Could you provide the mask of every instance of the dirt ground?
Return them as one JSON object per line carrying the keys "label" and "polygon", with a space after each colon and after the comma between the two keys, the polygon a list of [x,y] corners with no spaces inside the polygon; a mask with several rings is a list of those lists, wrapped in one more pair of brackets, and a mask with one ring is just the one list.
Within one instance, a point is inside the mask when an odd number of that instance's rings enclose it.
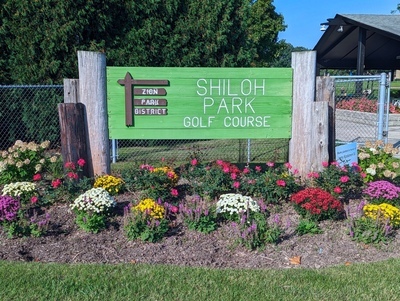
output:
{"label": "dirt ground", "polygon": [[49,232],[43,237],[37,238],[20,238],[8,239],[5,234],[0,231],[0,260],[72,263],[136,263],[167,264],[185,266],[196,266],[216,268],[321,268],[336,265],[347,265],[355,263],[380,261],[390,258],[400,258],[400,234],[390,244],[378,247],[361,244],[352,241],[347,234],[347,220],[333,222],[327,221],[320,224],[323,234],[297,236],[294,231],[299,217],[290,205],[285,205],[278,213],[282,221],[286,226],[285,237],[276,245],[267,245],[264,251],[250,251],[245,248],[233,245],[234,237],[229,225],[225,225],[209,235],[190,231],[179,222],[160,243],[149,243],[138,241],[130,241],[124,236],[123,227],[123,209],[128,203],[129,195],[117,197],[118,207],[117,214],[111,218],[107,229],[97,234],[90,234],[78,229],[74,221],[74,215],[66,203],[55,205],[48,209],[51,219]]}

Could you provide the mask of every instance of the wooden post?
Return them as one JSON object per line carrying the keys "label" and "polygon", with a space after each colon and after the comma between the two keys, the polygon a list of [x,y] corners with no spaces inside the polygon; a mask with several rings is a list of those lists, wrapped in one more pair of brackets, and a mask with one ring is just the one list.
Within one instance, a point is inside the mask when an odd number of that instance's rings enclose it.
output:
{"label": "wooden post", "polygon": [[78,103],[79,101],[79,80],[77,79],[64,79],[63,83],[64,89],[64,103]]}
{"label": "wooden post", "polygon": [[[79,159],[84,159],[87,163],[86,133],[85,129],[84,106],[83,104],[75,103],[60,103],[58,106],[59,119],[61,132],[61,150],[64,164],[67,162],[73,162],[75,165]],[[78,174],[80,177],[84,176],[88,177],[89,175],[87,165],[86,163],[82,172]]]}
{"label": "wooden post", "polygon": [[335,161],[335,143],[336,139],[335,130],[335,115],[334,82],[334,78],[327,76],[329,77],[317,77],[316,84],[317,87],[316,92],[316,101],[318,102],[323,101],[328,102],[328,124],[329,122],[328,131],[328,146],[329,162]]}
{"label": "wooden post", "polygon": [[89,158],[88,162],[89,172],[91,176],[106,174],[110,174],[110,152],[108,130],[108,125],[106,99],[106,58],[104,53],[91,52],[85,51],[78,51],[79,85],[79,99],[81,103],[85,105],[86,113],[85,125],[86,125],[88,141],[87,145]]}
{"label": "wooden post", "polygon": [[309,172],[322,170],[322,161],[329,161],[327,148],[328,144],[327,136],[328,128],[328,104],[323,102],[319,103],[315,103],[316,71],[316,51],[307,51],[303,52],[292,53],[293,84],[292,136],[289,146],[289,161],[294,168],[298,169],[300,176],[304,179]]}

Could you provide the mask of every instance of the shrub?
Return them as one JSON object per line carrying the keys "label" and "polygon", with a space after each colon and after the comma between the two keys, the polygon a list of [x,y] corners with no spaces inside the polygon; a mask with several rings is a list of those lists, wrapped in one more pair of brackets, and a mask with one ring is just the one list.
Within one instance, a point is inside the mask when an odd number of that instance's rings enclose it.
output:
{"label": "shrub", "polygon": [[168,213],[165,207],[151,199],[146,199],[139,202],[139,204],[135,206],[127,206],[124,210],[124,232],[128,239],[133,240],[139,239],[150,242],[156,242],[162,239],[168,230],[169,228],[169,220],[166,218]]}
{"label": "shrub", "polygon": [[[377,100],[373,100],[363,97],[365,98],[353,98],[341,101],[336,104],[336,108],[339,109],[349,110],[353,111],[366,112],[376,113],[378,108],[378,104]],[[399,113],[395,105],[394,104],[390,104],[389,108],[389,112],[392,113]]]}
{"label": "shrub", "polygon": [[284,231],[283,227],[281,225],[280,220],[278,215],[275,216],[273,222],[269,225],[267,221],[267,211],[261,211],[259,212],[245,212],[241,214],[239,223],[233,222],[232,226],[234,230],[237,234],[237,242],[241,245],[246,247],[251,250],[260,249],[264,248],[266,243],[278,243]]}
{"label": "shrub", "polygon": [[207,202],[199,196],[195,196],[191,199],[186,202],[179,205],[179,212],[183,219],[184,224],[191,230],[193,230],[205,233],[209,233],[217,229],[216,214],[214,206]]}
{"label": "shrub", "polygon": [[12,183],[4,185],[2,192],[3,195],[6,195],[14,197],[18,197],[20,201],[24,204],[35,203],[38,201],[37,195],[38,195],[37,189],[35,183],[31,182],[14,182],[16,183]]}
{"label": "shrub", "polygon": [[296,171],[291,172],[291,165],[287,163],[283,165],[277,165],[272,162],[268,162],[265,172],[260,166],[257,166],[253,169],[249,167],[244,168],[241,174],[239,191],[243,194],[262,198],[269,204],[275,204],[288,199],[291,194],[296,192],[301,189],[300,179],[296,175]]}
{"label": "shrub", "polygon": [[309,181],[311,186],[317,187],[329,192],[334,196],[344,201],[348,201],[350,199],[354,199],[359,197],[362,191],[363,185],[363,176],[361,173],[361,168],[355,163],[351,166],[345,166],[341,167],[337,162],[333,162],[330,164],[326,162],[322,162],[323,168],[322,172],[312,172],[308,174]]}
{"label": "shrub", "polygon": [[102,188],[92,188],[84,193],[74,200],[70,207],[76,214],[76,222],[79,227],[84,230],[88,232],[97,233],[106,227],[106,216],[116,204],[115,200],[113,199],[107,191]]}
{"label": "shrub", "polygon": [[363,191],[364,196],[365,196],[369,203],[374,204],[388,203],[394,206],[399,205],[400,192],[400,188],[390,182],[383,180],[379,180],[381,181],[376,181],[368,183],[366,188]]}
{"label": "shrub", "polygon": [[28,181],[32,180],[34,175],[45,169],[48,163],[48,159],[45,155],[45,150],[49,147],[50,143],[49,141],[42,142],[41,144],[37,144],[34,142],[27,143],[17,140],[14,145],[7,150],[1,153],[0,162],[0,184],[4,184],[21,181]]}
{"label": "shrub", "polygon": [[291,196],[291,201],[294,205],[295,210],[303,217],[315,221],[319,221],[329,219],[337,219],[343,216],[344,210],[343,205],[340,201],[333,197],[330,193],[319,188],[307,188],[303,190],[296,193]]}
{"label": "shrub", "polygon": [[400,209],[391,205],[387,203],[383,203],[378,205],[373,204],[369,204],[365,205],[363,209],[364,213],[365,216],[374,220],[378,221],[383,224],[385,224],[388,220],[388,222],[392,227],[397,228],[400,226]]}
{"label": "shrub", "polygon": [[317,222],[312,220],[305,219],[301,219],[298,224],[295,231],[296,231],[297,234],[301,236],[307,234],[318,234],[322,233],[322,231]]}
{"label": "shrub", "polygon": [[165,201],[174,197],[171,193],[171,189],[175,186],[179,179],[179,177],[175,171],[170,167],[166,166],[157,168],[143,163],[139,168],[134,167],[127,169],[122,172],[122,177],[125,181],[125,186],[127,190],[132,191],[140,192],[140,198],[145,198],[158,199],[160,198]]}
{"label": "shrub", "polygon": [[399,153],[399,148],[394,148],[392,144],[385,144],[381,141],[377,141],[374,143],[366,142],[365,146],[359,147],[358,151],[359,165],[362,169],[365,174],[364,182],[369,182],[384,179],[395,179],[398,175],[398,170],[400,166],[398,159],[392,156]]}

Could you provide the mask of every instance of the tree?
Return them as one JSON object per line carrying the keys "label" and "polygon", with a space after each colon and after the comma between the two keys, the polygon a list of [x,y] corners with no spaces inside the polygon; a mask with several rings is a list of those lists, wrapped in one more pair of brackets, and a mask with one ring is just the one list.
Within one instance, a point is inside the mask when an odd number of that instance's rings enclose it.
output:
{"label": "tree", "polygon": [[283,17],[275,12],[271,0],[152,0],[142,1],[128,0],[124,1],[110,0],[66,0],[62,1],[50,0],[33,1],[23,0],[0,0],[1,5],[0,12],[0,83],[61,83],[63,78],[77,78],[77,50],[103,51],[107,53],[107,65],[155,66],[261,66],[268,65],[274,58],[277,48],[276,44],[278,32],[284,29]]}
{"label": "tree", "polygon": [[305,51],[310,50],[304,47],[295,47],[291,44],[286,42],[285,40],[282,40],[276,45],[279,46],[279,50],[277,52],[277,58],[271,63],[271,67],[291,67],[291,60],[292,52],[296,52]]}

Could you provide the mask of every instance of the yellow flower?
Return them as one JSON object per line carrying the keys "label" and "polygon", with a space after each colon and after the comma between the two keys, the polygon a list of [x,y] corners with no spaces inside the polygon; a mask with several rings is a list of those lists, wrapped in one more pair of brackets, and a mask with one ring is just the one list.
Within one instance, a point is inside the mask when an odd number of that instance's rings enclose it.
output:
{"label": "yellow flower", "polygon": [[139,204],[131,208],[134,212],[136,210],[142,212],[150,216],[155,219],[160,219],[164,217],[165,212],[165,208],[162,206],[156,203],[153,199],[148,198],[139,202]]}
{"label": "yellow flower", "polygon": [[392,226],[396,227],[400,226],[400,211],[398,208],[386,203],[384,203],[377,205],[373,204],[369,204],[365,206],[364,206],[363,210],[365,216],[371,218],[380,222],[384,223],[388,220],[390,221],[389,222]]}

